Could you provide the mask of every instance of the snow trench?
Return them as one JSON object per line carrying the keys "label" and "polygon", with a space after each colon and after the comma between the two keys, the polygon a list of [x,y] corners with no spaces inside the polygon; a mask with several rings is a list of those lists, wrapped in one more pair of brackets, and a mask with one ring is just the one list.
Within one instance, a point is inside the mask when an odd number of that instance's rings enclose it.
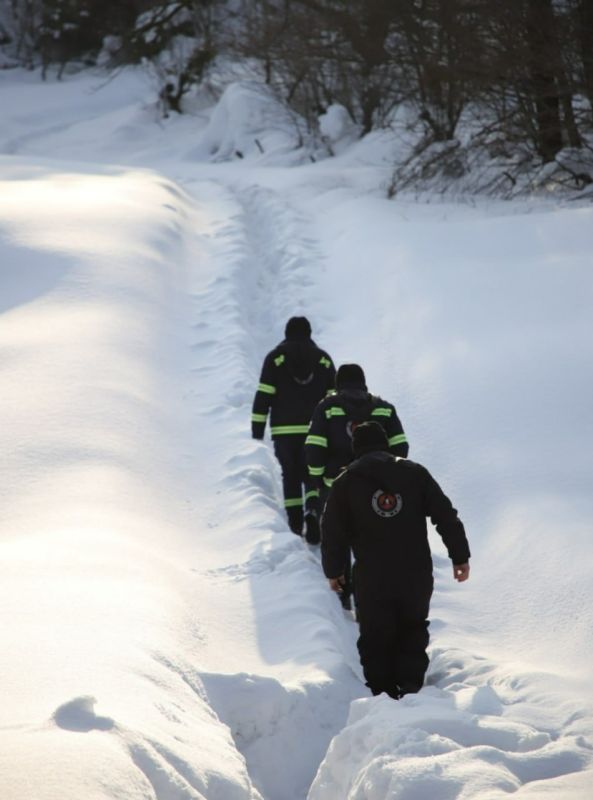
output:
{"label": "snow trench", "polygon": [[[249,422],[253,388],[257,383],[262,351],[271,348],[289,315],[304,312],[303,288],[311,285],[305,269],[311,257],[299,227],[299,217],[269,191],[253,187],[232,191],[222,185],[201,183],[193,190],[199,203],[206,202],[212,215],[218,207],[220,218],[211,221],[208,260],[217,267],[207,288],[194,292],[195,323],[193,327],[193,380],[191,394],[197,410],[195,424],[201,444],[211,454],[212,496],[225,496],[229,501],[213,513],[212,524],[230,535],[253,537],[254,547],[245,551],[246,561],[231,557],[228,563],[207,570],[202,578],[212,584],[227,586],[229,594],[244,591],[254,633],[255,663],[263,672],[243,670],[229,674],[199,670],[208,700],[222,721],[228,725],[255,785],[266,800],[304,798],[331,739],[345,721],[351,699],[366,692],[358,680],[359,669],[349,629],[355,624],[343,615],[321,578],[317,555],[286,529],[278,467],[268,446],[251,441]],[[225,418],[223,438],[212,427],[212,419]],[[212,339],[212,331],[225,331],[221,339]]]}

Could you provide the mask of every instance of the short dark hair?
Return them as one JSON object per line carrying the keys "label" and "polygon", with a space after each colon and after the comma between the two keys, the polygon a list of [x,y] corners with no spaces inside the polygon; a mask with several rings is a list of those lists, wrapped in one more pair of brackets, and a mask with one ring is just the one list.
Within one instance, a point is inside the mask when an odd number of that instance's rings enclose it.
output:
{"label": "short dark hair", "polygon": [[310,338],[312,332],[310,323],[306,317],[291,317],[286,324],[285,331],[285,339],[305,339]]}
{"label": "short dark hair", "polygon": [[352,443],[354,454],[358,457],[368,452],[380,450],[389,450],[389,445],[388,438],[383,427],[378,422],[372,421],[368,421],[358,425],[353,429]]}

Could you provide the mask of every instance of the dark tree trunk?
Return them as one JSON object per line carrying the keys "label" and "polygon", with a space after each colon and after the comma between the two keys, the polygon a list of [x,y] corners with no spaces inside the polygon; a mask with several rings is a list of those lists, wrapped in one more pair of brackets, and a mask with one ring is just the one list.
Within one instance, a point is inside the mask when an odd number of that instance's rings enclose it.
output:
{"label": "dark tree trunk", "polygon": [[556,77],[554,58],[549,57],[556,52],[554,22],[551,0],[528,0],[527,36],[530,59],[531,92],[535,111],[535,122],[536,148],[544,163],[552,161],[563,146],[562,135],[562,126],[560,114],[560,97]]}
{"label": "dark tree trunk", "polygon": [[582,140],[578,128],[574,112],[572,101],[572,92],[565,75],[561,75],[560,81],[562,88],[561,100],[562,106],[562,111],[564,127],[569,145],[574,148],[578,148],[582,147]]}
{"label": "dark tree trunk", "polygon": [[593,0],[579,0],[580,47],[583,67],[584,89],[591,106],[592,116],[593,122]]}

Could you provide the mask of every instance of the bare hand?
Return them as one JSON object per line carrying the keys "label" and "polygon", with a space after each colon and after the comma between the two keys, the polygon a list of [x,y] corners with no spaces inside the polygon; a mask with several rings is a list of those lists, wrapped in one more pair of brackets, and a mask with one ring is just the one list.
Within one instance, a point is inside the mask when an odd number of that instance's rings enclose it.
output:
{"label": "bare hand", "polygon": [[453,571],[454,579],[459,582],[465,582],[469,577],[470,568],[469,563],[458,565],[453,565]]}
{"label": "bare hand", "polygon": [[331,590],[338,593],[342,593],[345,583],[345,579],[344,574],[336,578],[329,579],[329,583]]}

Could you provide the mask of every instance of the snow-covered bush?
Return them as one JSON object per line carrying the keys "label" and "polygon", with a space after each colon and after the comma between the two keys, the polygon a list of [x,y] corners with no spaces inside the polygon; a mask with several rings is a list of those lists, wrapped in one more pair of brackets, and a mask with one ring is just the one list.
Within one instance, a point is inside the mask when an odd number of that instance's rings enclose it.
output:
{"label": "snow-covered bush", "polygon": [[200,3],[193,0],[179,0],[174,2],[160,4],[139,16],[126,44],[130,59],[144,64],[157,83],[157,91],[163,116],[167,116],[171,110],[179,113],[183,111],[183,98],[193,87],[201,83],[220,49],[226,5],[224,0]]}
{"label": "snow-covered bush", "polygon": [[237,158],[259,158],[269,163],[277,156],[282,156],[285,164],[286,154],[301,149],[301,158],[306,156],[303,146],[306,142],[305,123],[283,105],[269,88],[256,82],[245,81],[231,84],[226,88],[211,115],[209,123],[194,154],[195,158],[209,158],[214,161],[222,161]]}
{"label": "snow-covered bush", "polygon": [[487,195],[507,199],[524,196],[555,193],[573,196],[593,196],[593,138],[583,134],[583,148],[564,147],[551,162],[544,164],[533,143],[521,135],[520,126],[512,127],[508,121],[504,130],[493,115],[485,114],[482,107],[474,106],[459,122],[457,138],[445,141],[435,141],[423,132],[421,121],[413,122],[411,112],[402,137],[403,125],[394,125],[395,141],[392,176],[386,190],[389,197],[405,191],[463,196],[472,195]]}
{"label": "snow-covered bush", "polygon": [[353,121],[346,108],[339,104],[332,104],[319,118],[319,128],[322,140],[330,148],[331,152],[338,153],[358,138],[359,134],[359,128]]}

